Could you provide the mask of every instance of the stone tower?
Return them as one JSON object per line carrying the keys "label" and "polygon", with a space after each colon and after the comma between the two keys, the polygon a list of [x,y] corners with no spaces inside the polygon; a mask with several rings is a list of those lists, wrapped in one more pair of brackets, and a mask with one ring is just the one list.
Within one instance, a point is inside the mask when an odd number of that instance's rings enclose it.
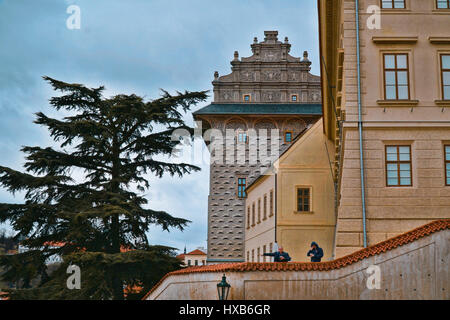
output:
{"label": "stone tower", "polygon": [[[245,188],[255,180],[271,164],[263,161],[258,157],[257,162],[249,161],[250,156],[261,152],[261,145],[271,146],[271,129],[279,133],[277,154],[283,152],[298,135],[319,119],[322,113],[320,77],[310,74],[311,63],[305,50],[302,59],[294,57],[289,54],[291,46],[286,36],[284,42],[278,41],[278,31],[265,31],[265,40],[259,43],[255,36],[252,46],[252,56],[239,58],[239,53],[235,51],[230,74],[221,76],[215,71],[213,80],[214,94],[213,103],[193,113],[194,119],[202,122],[202,128],[219,130],[224,135],[232,129],[235,133],[235,153],[245,151],[245,161],[232,161],[212,162],[210,166],[210,192],[208,202],[208,247],[207,264],[244,261],[245,195]],[[259,134],[266,128],[267,137]],[[211,154],[213,159],[216,151],[212,149]],[[251,132],[256,132],[255,140]]]}

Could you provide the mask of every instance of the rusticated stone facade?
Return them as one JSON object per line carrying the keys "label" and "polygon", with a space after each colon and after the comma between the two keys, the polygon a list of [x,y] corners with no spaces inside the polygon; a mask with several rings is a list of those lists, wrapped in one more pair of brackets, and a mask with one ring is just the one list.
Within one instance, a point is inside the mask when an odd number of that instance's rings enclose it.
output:
{"label": "rusticated stone facade", "polygon": [[[289,55],[290,45],[286,37],[284,43],[277,40],[278,31],[265,31],[265,41],[259,43],[256,38],[251,46],[253,54],[251,57],[239,59],[239,55],[235,51],[231,74],[220,77],[216,71],[214,75],[214,103],[194,113],[194,119],[203,122],[203,128],[219,130],[225,138],[226,130],[232,129],[235,133],[233,151],[235,157],[240,152],[245,152],[245,161],[234,160],[229,161],[227,152],[221,156],[217,156],[218,149],[211,148],[210,191],[208,202],[208,250],[207,263],[238,262],[244,261],[245,196],[241,198],[238,193],[238,179],[245,179],[245,185],[251,184],[290,143],[284,141],[284,132],[290,132],[292,139],[317,120],[321,115],[320,78],[309,73],[311,64],[305,51],[303,60]],[[271,150],[270,130],[278,130],[279,144],[276,150]],[[265,151],[269,154],[275,151],[274,157],[265,160],[260,157]],[[249,156],[257,154],[257,162],[249,162]],[[267,137],[260,138],[261,128],[267,133]],[[255,132],[257,136],[253,140],[251,132]],[[216,159],[223,159],[223,163]],[[239,137],[239,132],[244,133]]]}

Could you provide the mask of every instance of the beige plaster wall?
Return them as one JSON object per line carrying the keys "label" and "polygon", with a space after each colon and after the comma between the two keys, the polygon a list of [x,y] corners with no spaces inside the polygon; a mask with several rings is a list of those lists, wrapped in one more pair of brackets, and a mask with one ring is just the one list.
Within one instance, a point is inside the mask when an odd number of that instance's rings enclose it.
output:
{"label": "beige plaster wall", "polygon": [[[379,0],[360,0],[361,84],[366,196],[368,246],[409,230],[434,219],[450,217],[450,187],[445,186],[443,145],[450,142],[450,102],[442,104],[439,53],[450,53],[450,43],[431,43],[430,37],[450,37],[450,10],[435,10],[436,1],[406,0],[406,10],[381,10],[381,29],[371,30],[365,25],[369,16],[366,12],[368,6],[381,4]],[[338,25],[342,27],[342,44],[345,53],[344,64],[343,108],[346,113],[343,137],[343,154],[341,168],[340,203],[337,227],[336,257],[353,252],[363,247],[363,238],[359,152],[357,125],[356,31],[354,1],[343,0],[341,20]],[[400,105],[384,101],[383,76],[383,53],[407,53],[409,58],[409,78],[411,99]],[[396,188],[386,186],[384,153],[386,144],[410,144],[412,148],[413,186]],[[388,42],[389,38],[401,39]],[[404,42],[405,38],[417,39]]]}
{"label": "beige plaster wall", "polygon": [[[262,257],[264,245],[266,248],[266,252],[270,252],[270,244],[274,245],[275,239],[275,176],[271,175],[264,178],[253,187],[248,190],[248,195],[246,201],[245,228],[245,261],[249,262],[270,262],[272,258],[268,257]],[[253,202],[255,205],[255,225],[252,225],[252,220],[250,223],[250,228],[248,228],[247,213],[248,208],[250,208],[250,220],[252,219],[252,208]],[[273,195],[274,199],[273,204],[273,215],[270,215],[270,191],[273,191]],[[267,195],[267,218],[264,220],[264,196]],[[261,202],[261,221],[258,223],[258,198]],[[252,250],[254,250],[254,260],[252,261]],[[260,255],[258,258],[258,247],[260,251]],[[249,259],[247,259],[247,254],[248,252]]]}

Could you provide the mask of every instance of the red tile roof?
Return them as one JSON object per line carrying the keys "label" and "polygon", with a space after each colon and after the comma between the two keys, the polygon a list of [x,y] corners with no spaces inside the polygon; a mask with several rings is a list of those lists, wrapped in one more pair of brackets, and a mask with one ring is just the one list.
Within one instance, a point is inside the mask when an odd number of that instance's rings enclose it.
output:
{"label": "red tile roof", "polygon": [[175,257],[178,259],[183,260],[186,254],[180,254]]}
{"label": "red tile roof", "polygon": [[171,272],[165,275],[142,299],[146,299],[168,276],[174,275],[194,273],[219,272],[234,272],[257,271],[326,271],[341,268],[372,256],[391,250],[419,239],[441,230],[450,229],[450,219],[437,220],[390,239],[360,250],[346,256],[331,261],[314,263],[310,262],[266,263],[251,263],[247,262],[241,263],[232,263],[201,266],[195,266]]}
{"label": "red tile roof", "polygon": [[205,255],[207,254],[202,251],[198,249],[197,249],[195,250],[194,250],[186,254],[187,255]]}
{"label": "red tile roof", "polygon": [[177,255],[176,258],[180,259],[184,259],[186,257],[184,256],[191,255],[203,255],[207,256],[205,255],[207,254],[202,251],[198,249],[197,249],[195,250],[194,250],[188,253],[185,253]]}

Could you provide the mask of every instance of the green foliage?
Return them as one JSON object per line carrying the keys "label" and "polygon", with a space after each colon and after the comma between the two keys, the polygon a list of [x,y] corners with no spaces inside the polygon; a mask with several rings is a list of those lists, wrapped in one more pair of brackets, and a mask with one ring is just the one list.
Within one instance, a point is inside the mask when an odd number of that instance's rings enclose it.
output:
{"label": "green foliage", "polygon": [[[171,248],[150,246],[146,234],[151,224],[159,225],[165,230],[176,228],[183,230],[189,221],[182,218],[174,217],[167,212],[152,210],[146,207],[148,201],[142,195],[132,191],[134,186],[141,193],[149,188],[149,173],[161,178],[165,173],[181,176],[200,169],[195,166],[184,163],[176,164],[154,159],[162,155],[168,157],[178,142],[171,139],[172,133],[178,129],[192,130],[181,118],[193,105],[206,99],[206,92],[178,92],[173,96],[164,90],[161,98],[145,102],[143,98],[135,95],[119,95],[109,98],[102,97],[103,87],[89,88],[79,84],[69,84],[47,77],[43,77],[62,95],[50,98],[50,104],[57,110],[64,110],[72,115],[59,119],[50,118],[41,112],[37,113],[35,123],[47,127],[54,141],[60,145],[60,149],[24,146],[21,150],[26,154],[25,173],[0,166],[0,184],[12,193],[25,191],[25,204],[0,204],[0,222],[10,221],[16,233],[16,237],[31,251],[11,256],[2,256],[0,262],[7,270],[3,277],[7,281],[20,281],[26,287],[33,278],[40,277],[41,282],[37,288],[16,290],[10,294],[10,298],[63,299],[123,299],[123,286],[132,286],[137,284],[147,290],[165,273],[180,267]],[[82,272],[82,290],[66,290],[66,268],[70,263],[80,265]],[[65,260],[56,271],[49,276],[44,263],[53,255],[61,255]],[[83,179],[73,179],[74,174],[81,175]],[[131,251],[121,252],[124,247]],[[53,243],[64,243],[55,247]]]}

